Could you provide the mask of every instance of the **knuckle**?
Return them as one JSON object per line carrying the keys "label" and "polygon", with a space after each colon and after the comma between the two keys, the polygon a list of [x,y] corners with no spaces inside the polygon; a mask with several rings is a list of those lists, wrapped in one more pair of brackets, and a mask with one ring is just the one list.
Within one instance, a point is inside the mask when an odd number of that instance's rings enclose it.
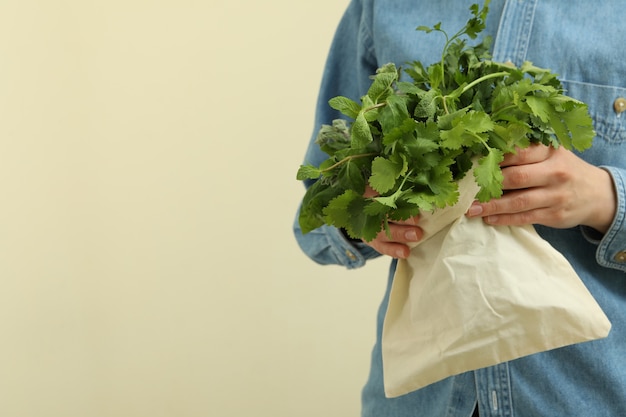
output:
{"label": "knuckle", "polygon": [[522,148],[518,148],[517,150],[516,157],[515,159],[518,164],[523,165],[528,163],[531,159],[531,155],[533,154],[534,149],[535,148],[531,146],[531,147]]}
{"label": "knuckle", "polygon": [[524,212],[529,206],[529,200],[528,196],[524,193],[522,193],[518,195],[511,199],[510,203],[512,212]]}
{"label": "knuckle", "polygon": [[529,175],[526,169],[509,169],[504,172],[505,176],[505,185],[506,185],[512,188],[522,188],[529,183]]}
{"label": "knuckle", "polygon": [[536,215],[536,213],[532,212],[523,212],[518,215],[520,225],[529,224],[533,224],[537,222]]}
{"label": "knuckle", "polygon": [[563,225],[567,223],[568,222],[569,214],[567,210],[563,209],[554,210],[551,216],[555,225]]}
{"label": "knuckle", "polygon": [[552,181],[558,183],[565,183],[570,181],[572,176],[572,174],[570,171],[562,169],[557,169],[552,172],[551,177]]}

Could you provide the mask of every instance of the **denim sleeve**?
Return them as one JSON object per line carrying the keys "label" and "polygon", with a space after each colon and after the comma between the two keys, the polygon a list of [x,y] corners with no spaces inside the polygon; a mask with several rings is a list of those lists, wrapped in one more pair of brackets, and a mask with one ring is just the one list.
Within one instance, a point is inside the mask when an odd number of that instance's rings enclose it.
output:
{"label": "denim sleeve", "polygon": [[[358,102],[371,83],[370,76],[376,73],[377,65],[370,29],[371,7],[370,0],[352,0],[338,25],[326,62],[316,108],[314,131],[307,148],[304,161],[317,166],[328,157],[315,142],[317,132],[322,124],[331,124],[333,120],[343,116],[328,105],[330,99],[341,94]],[[366,260],[381,255],[367,245],[347,239],[340,230],[326,225],[304,235],[298,224],[298,215],[296,215],[293,228],[296,239],[304,253],[317,263],[342,265],[351,269],[364,265]],[[307,188],[312,182],[305,182]]]}
{"label": "denim sleeve", "polygon": [[617,205],[616,214],[612,224],[607,232],[603,235],[592,229],[583,226],[583,232],[587,240],[597,244],[596,259],[599,264],[605,267],[626,271],[626,170],[614,167],[602,166],[612,177],[616,192],[617,200]]}

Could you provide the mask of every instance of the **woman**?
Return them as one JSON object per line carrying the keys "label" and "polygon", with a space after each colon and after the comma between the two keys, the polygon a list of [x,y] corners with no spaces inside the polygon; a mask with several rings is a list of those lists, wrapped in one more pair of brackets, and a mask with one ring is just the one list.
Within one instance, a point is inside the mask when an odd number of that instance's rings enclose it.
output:
{"label": "woman", "polygon": [[[339,230],[327,225],[303,235],[296,220],[294,227],[296,237],[304,252],[318,263],[343,265],[349,268],[361,267],[370,259],[383,255],[391,257],[388,288],[379,310],[377,342],[373,350],[370,375],[362,393],[362,415],[375,417],[406,416],[471,416],[474,411],[482,416],[551,417],[626,415],[626,275],[626,60],[621,56],[626,40],[626,26],[622,23],[626,1],[607,2],[543,0],[495,0],[490,3],[485,29],[481,35],[493,37],[493,60],[518,65],[527,60],[556,72],[568,95],[588,104],[597,135],[592,148],[582,153],[536,145],[515,154],[507,155],[502,163],[505,193],[501,198],[472,205],[466,216],[483,218],[487,225],[513,225],[534,224],[540,234],[567,258],[613,324],[608,338],[541,353],[491,367],[451,377],[397,398],[386,398],[383,389],[381,349],[381,330],[397,258],[407,258],[410,251],[407,243],[419,241],[423,235],[418,218],[390,225],[391,236],[381,233],[370,243],[351,241]],[[342,95],[358,101],[367,89],[377,68],[389,62],[401,66],[406,62],[418,60],[427,65],[439,61],[444,39],[414,31],[416,27],[441,22],[444,30],[455,32],[468,20],[471,1],[353,0],[349,5],[338,28],[327,60],[316,113],[316,127],[341,117],[327,105],[329,98]],[[326,158],[314,141],[315,133],[307,149],[305,161],[317,165]]]}

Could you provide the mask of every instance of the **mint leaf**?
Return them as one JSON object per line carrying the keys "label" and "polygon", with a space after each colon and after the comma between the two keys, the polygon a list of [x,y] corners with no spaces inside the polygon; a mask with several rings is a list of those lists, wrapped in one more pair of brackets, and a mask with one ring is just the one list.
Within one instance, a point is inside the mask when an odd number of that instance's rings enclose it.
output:
{"label": "mint leaf", "polygon": [[398,74],[397,69],[394,64],[390,63],[378,69],[377,73],[374,77],[372,84],[368,90],[367,95],[374,103],[380,103],[388,96],[394,94],[394,91],[392,87],[394,83],[398,78]]}
{"label": "mint leaf", "polygon": [[352,125],[351,130],[351,146],[354,148],[362,148],[366,146],[373,141],[373,137],[368,123],[366,119],[363,111],[361,111]]}
{"label": "mint leaf", "polygon": [[319,178],[321,174],[321,170],[318,168],[311,165],[301,165],[297,173],[297,180],[301,180],[301,181],[309,179],[315,179]]}
{"label": "mint leaf", "polygon": [[352,119],[356,118],[361,110],[361,105],[350,99],[342,96],[338,96],[333,98],[329,100],[330,107],[338,111]]}
{"label": "mint leaf", "polygon": [[379,109],[378,120],[381,126],[383,134],[387,134],[397,127],[402,126],[406,120],[413,121],[409,115],[407,107],[407,97],[394,94],[387,97],[385,106]]}
{"label": "mint leaf", "polygon": [[316,142],[324,152],[332,156],[336,152],[350,147],[351,137],[349,128],[346,121],[342,119],[337,119],[333,121],[332,125],[322,125],[316,138]]}

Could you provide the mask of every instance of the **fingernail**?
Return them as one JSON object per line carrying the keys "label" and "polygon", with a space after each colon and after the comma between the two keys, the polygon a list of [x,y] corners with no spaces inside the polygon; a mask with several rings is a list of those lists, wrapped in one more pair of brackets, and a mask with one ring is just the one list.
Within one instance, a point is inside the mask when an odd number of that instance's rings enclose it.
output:
{"label": "fingernail", "polygon": [[418,239],[418,237],[416,231],[413,229],[411,229],[405,232],[405,239],[408,241],[417,241]]}
{"label": "fingernail", "polygon": [[494,224],[497,223],[498,217],[498,216],[493,215],[491,216],[486,217],[485,221],[490,224]]}
{"label": "fingernail", "polygon": [[483,207],[479,204],[473,204],[468,210],[467,214],[468,214],[469,217],[481,215],[483,211]]}

